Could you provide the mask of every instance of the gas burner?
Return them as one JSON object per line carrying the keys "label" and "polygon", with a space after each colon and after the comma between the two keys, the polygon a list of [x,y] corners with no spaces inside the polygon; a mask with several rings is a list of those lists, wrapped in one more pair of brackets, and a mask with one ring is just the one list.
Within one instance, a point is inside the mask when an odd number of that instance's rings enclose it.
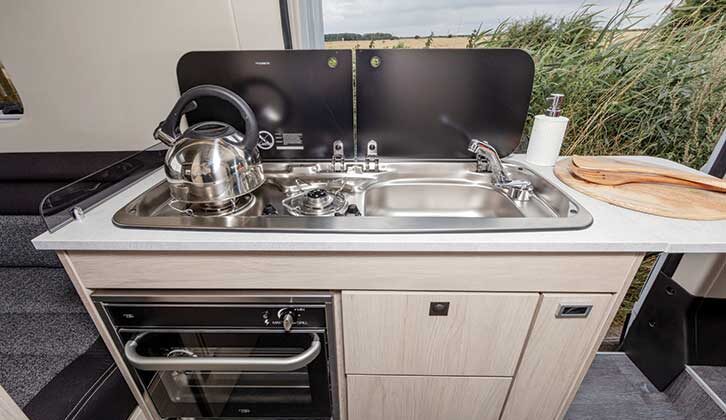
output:
{"label": "gas burner", "polygon": [[296,216],[332,216],[346,208],[347,204],[346,198],[340,191],[342,187],[336,191],[327,187],[315,187],[312,189],[306,190],[291,196],[282,201],[282,203],[289,213]]}
{"label": "gas burner", "polygon": [[190,216],[201,217],[215,217],[236,215],[242,213],[250,208],[254,205],[256,200],[254,194],[247,194],[236,198],[218,203],[186,203],[179,201],[172,200],[169,205],[172,209]]}

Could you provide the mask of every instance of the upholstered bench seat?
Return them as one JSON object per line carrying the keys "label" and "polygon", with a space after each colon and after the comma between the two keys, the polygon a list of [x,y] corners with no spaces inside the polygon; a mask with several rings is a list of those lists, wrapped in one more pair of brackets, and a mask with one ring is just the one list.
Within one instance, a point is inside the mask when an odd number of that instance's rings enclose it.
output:
{"label": "upholstered bench seat", "polygon": [[71,282],[54,252],[35,250],[30,240],[47,229],[39,212],[39,204],[45,194],[122,158],[130,152],[85,153],[0,154],[0,196],[6,198],[0,202],[0,384],[22,409],[31,420],[126,420],[136,406],[132,395],[84,308]]}

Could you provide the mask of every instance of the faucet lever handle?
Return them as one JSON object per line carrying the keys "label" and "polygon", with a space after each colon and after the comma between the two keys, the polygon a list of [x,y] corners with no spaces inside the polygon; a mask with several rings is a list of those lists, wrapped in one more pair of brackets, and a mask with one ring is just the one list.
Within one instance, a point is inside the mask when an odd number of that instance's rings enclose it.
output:
{"label": "faucet lever handle", "polygon": [[489,143],[484,140],[475,139],[471,138],[468,147],[468,151],[473,152],[471,153],[476,153],[480,150],[479,149],[481,146],[490,147]]}

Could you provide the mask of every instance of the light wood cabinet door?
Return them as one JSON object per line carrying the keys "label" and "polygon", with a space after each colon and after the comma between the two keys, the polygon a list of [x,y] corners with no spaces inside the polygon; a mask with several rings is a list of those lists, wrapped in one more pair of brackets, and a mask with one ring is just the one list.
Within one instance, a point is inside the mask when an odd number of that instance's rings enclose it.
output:
{"label": "light wood cabinet door", "polygon": [[[595,351],[603,324],[611,310],[615,297],[609,294],[599,295],[583,295],[545,294],[540,306],[508,399],[501,420],[555,420],[563,410],[563,405],[567,403],[569,394],[577,388],[579,373],[588,368],[589,356]],[[593,305],[587,317],[560,318],[556,315],[561,305]]]}
{"label": "light wood cabinet door", "polygon": [[[513,376],[539,297],[537,293],[438,293],[416,292],[347,292],[342,293],[342,304],[346,374],[424,375]],[[448,315],[430,315],[431,306],[438,303],[448,305]]]}
{"label": "light wood cabinet door", "polygon": [[368,376],[348,375],[348,392],[349,420],[494,420],[498,419],[507,394],[511,378],[461,377],[384,376]]}

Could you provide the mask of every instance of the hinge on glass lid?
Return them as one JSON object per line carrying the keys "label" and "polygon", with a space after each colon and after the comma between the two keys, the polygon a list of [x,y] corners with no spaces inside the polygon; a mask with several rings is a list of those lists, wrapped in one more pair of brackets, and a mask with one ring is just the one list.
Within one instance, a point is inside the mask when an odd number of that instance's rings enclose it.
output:
{"label": "hinge on glass lid", "polygon": [[379,165],[378,148],[376,140],[370,140],[367,144],[366,151],[365,166],[364,170],[367,172],[379,172]]}
{"label": "hinge on glass lid", "polygon": [[344,146],[342,140],[338,140],[333,143],[332,164],[332,168],[333,172],[345,172]]}

